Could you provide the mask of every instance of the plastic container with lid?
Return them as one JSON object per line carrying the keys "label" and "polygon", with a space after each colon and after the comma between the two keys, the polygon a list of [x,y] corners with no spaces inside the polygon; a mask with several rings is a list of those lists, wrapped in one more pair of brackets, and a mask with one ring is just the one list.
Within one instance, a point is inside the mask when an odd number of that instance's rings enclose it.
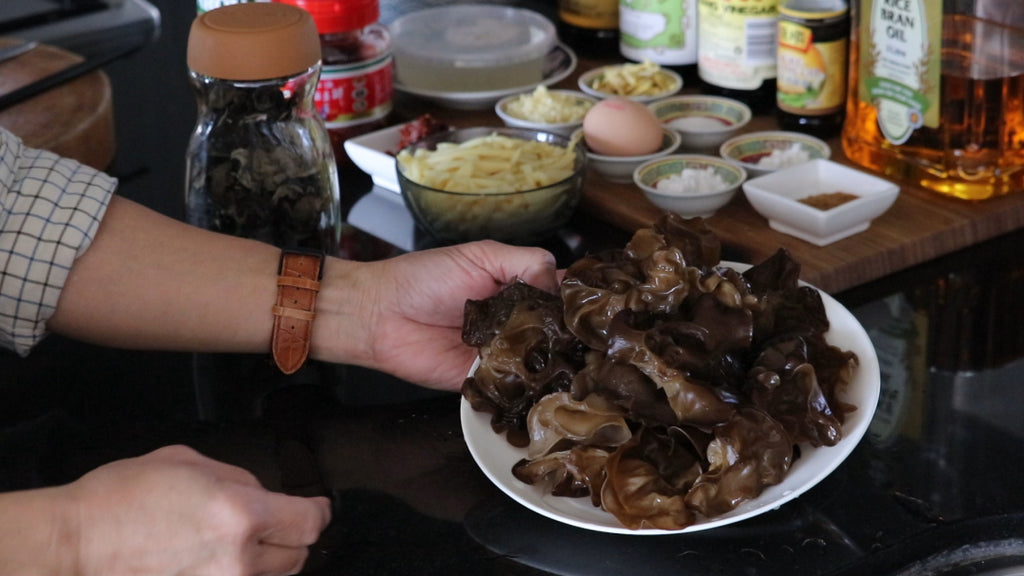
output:
{"label": "plastic container with lid", "polygon": [[492,5],[463,4],[421,10],[401,16],[388,25],[393,37],[397,83],[417,91],[462,92],[491,91],[533,85],[542,81],[545,57],[555,45],[557,37],[554,24],[539,13],[525,9]]}
{"label": "plastic container with lid", "polygon": [[245,3],[222,7],[199,15],[193,22],[188,41],[187,58],[191,82],[197,96],[198,118],[187,149],[186,218],[190,224],[224,233],[257,239],[283,247],[299,247],[336,253],[341,229],[338,171],[323,120],[314,107],[314,92],[320,72],[321,47],[316,27],[309,13],[293,6],[271,3]]}
{"label": "plastic container with lid", "polygon": [[339,162],[348,162],[343,145],[345,140],[385,127],[393,105],[391,37],[387,28],[379,23],[380,11],[378,0],[274,0],[302,8],[312,15],[320,36],[322,55],[322,67],[315,97],[316,107],[324,118],[330,135],[336,158]]}

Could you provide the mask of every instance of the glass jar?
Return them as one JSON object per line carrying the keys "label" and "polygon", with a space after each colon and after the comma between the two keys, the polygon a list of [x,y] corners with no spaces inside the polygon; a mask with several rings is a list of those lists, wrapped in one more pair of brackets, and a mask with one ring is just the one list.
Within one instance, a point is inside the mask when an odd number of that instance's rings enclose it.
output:
{"label": "glass jar", "polygon": [[227,234],[256,239],[282,247],[321,250],[331,255],[337,252],[341,230],[340,197],[337,167],[324,123],[313,102],[320,71],[320,42],[311,15],[296,7],[273,3],[243,3],[215,9],[196,17],[189,36],[188,57],[190,79],[197,96],[198,118],[187,149],[186,218],[190,224]]}
{"label": "glass jar", "polygon": [[275,0],[302,8],[312,15],[320,36],[322,55],[322,67],[315,97],[316,106],[325,121],[337,161],[342,164],[350,164],[344,145],[345,140],[386,127],[393,103],[393,62],[390,33],[386,27],[378,22],[380,11],[378,0]]}

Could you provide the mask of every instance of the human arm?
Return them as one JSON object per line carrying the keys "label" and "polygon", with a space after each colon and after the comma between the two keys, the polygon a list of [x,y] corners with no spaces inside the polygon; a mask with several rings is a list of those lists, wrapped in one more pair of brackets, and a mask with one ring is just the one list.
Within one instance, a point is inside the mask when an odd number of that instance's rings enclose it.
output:
{"label": "human arm", "polygon": [[174,445],[139,457],[117,461],[97,468],[76,481],[63,486],[0,494],[0,576],[97,576],[113,574],[291,574],[300,570],[308,553],[308,546],[314,543],[331,518],[327,498],[303,498],[268,492],[248,471],[206,458],[189,448]]}
{"label": "human arm", "polygon": [[[181,223],[128,200],[113,197],[91,247],[74,263],[55,312],[47,324],[49,329],[79,339],[112,347],[260,353],[269,351],[280,249],[258,242],[214,233]],[[317,301],[311,351],[313,358],[383,370],[410,381],[436,388],[457,389],[472,361],[475,352],[461,343],[462,310],[466,299],[480,299],[492,294],[502,285],[519,277],[541,288],[555,290],[555,264],[552,255],[540,249],[507,246],[493,242],[482,242],[407,254],[384,261],[363,263],[328,257]]]}

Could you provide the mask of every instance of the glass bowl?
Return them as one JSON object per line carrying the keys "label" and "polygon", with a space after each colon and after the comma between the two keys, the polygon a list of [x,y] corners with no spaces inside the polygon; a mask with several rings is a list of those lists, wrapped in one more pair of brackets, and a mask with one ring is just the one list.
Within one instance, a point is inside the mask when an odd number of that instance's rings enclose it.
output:
{"label": "glass bowl", "polygon": [[[547,185],[518,190],[510,185],[484,192],[464,192],[444,190],[422,184],[411,179],[403,162],[396,162],[399,186],[404,200],[417,224],[441,243],[456,243],[484,239],[491,239],[514,244],[529,244],[539,242],[554,233],[570,219],[579,204],[587,162],[584,146],[573,146],[571,174]],[[507,127],[474,127],[457,129],[421,140],[402,151],[412,153],[420,149],[435,150],[442,143],[460,144],[478,138],[494,134],[527,141],[541,142],[564,148],[571,146],[571,138],[545,131]]]}

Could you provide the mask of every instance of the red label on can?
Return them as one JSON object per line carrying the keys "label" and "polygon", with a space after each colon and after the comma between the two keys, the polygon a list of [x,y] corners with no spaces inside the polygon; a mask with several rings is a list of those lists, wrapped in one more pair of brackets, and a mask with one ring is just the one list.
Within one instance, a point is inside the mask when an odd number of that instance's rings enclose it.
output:
{"label": "red label on can", "polygon": [[393,61],[390,54],[373,61],[342,65],[324,65],[315,93],[316,108],[324,119],[328,129],[333,129],[361,124],[384,117],[391,111],[393,95],[392,75]]}

